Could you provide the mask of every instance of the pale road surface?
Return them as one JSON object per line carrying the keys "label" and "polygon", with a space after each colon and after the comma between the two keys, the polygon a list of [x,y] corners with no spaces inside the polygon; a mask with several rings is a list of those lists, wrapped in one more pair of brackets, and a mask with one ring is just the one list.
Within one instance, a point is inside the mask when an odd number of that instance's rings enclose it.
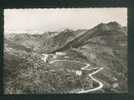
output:
{"label": "pale road surface", "polygon": [[93,75],[97,73],[103,69],[103,67],[100,68],[92,73],[89,74],[89,77],[93,80],[99,84],[99,86],[95,88],[87,90],[82,90],[77,93],[86,93],[96,91],[101,89],[102,87],[103,89],[103,83],[100,81],[96,79],[91,75]]}
{"label": "pale road surface", "polygon": [[[102,88],[103,88],[103,83],[97,79],[92,76],[94,75],[100,71],[104,69],[104,67],[96,68],[98,67],[94,68],[86,69],[91,65],[88,63],[82,63],[78,61],[66,60],[52,60],[54,61],[50,61],[49,64],[55,63],[56,62],[65,61],[69,62],[67,61],[72,62],[83,64],[85,64],[85,66],[80,69],[83,70],[88,70],[99,69],[95,71],[91,73],[90,72],[88,76],[94,81],[99,84],[99,86],[92,89],[85,90],[81,90],[75,93],[87,93],[99,90]],[[47,59],[46,57],[45,59]]]}
{"label": "pale road surface", "polygon": [[[76,93],[86,93],[95,91],[99,90],[103,87],[103,83],[96,79],[91,75],[93,75],[99,72],[99,71],[103,70],[103,67],[99,68],[100,69],[96,68],[86,69],[91,65],[87,63],[84,63],[87,65],[83,67],[82,66],[81,70],[88,70],[99,69],[89,74],[89,76],[91,79],[99,84],[99,86],[95,88],[87,90],[82,90]],[[64,60],[53,60],[55,61],[50,61],[50,64],[60,61],[66,61],[78,63],[82,63],[78,61]]]}

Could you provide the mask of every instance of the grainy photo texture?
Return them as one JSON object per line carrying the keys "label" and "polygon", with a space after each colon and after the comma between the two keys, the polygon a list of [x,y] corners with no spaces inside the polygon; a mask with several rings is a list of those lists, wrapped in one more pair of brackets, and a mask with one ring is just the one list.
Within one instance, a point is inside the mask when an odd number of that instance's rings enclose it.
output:
{"label": "grainy photo texture", "polygon": [[127,82],[128,71],[127,64],[127,8],[54,8],[49,9],[43,8],[45,9],[4,9],[4,93],[7,94],[66,94],[101,93],[125,93],[128,91]]}

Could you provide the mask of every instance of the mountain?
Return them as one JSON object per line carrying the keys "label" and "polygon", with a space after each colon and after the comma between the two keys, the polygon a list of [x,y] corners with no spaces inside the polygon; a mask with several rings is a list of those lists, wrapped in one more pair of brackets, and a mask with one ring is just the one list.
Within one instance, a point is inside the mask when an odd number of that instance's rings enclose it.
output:
{"label": "mountain", "polygon": [[[59,33],[58,37],[60,37],[60,42],[58,38],[55,37],[51,40],[57,40],[50,43],[52,43],[53,44],[48,51],[49,52],[54,52],[59,51],[66,50],[70,48],[77,48],[87,44],[91,42],[92,43],[100,43],[101,45],[112,46],[116,46],[123,45],[122,41],[127,41],[122,39],[126,39],[125,33],[126,33],[121,25],[120,25],[116,22],[111,22],[107,24],[104,24],[102,23],[93,28],[89,30],[84,30],[80,32],[76,31],[71,31],[73,32],[68,31],[61,35]],[[73,35],[77,33],[78,33],[77,35]],[[121,43],[116,43],[119,42]],[[67,39],[64,39],[65,38]],[[122,40],[119,40],[120,39]]]}
{"label": "mountain", "polygon": [[[10,74],[14,68],[17,69],[17,64],[23,68],[18,70],[18,72],[22,70],[21,75],[24,71],[25,72],[27,73],[27,64],[24,64],[24,62],[27,62],[33,72],[36,68],[32,67],[34,66],[40,66],[39,69],[42,69],[42,73],[43,73],[47,70],[43,68],[51,69],[49,68],[55,68],[40,61],[40,57],[42,53],[50,53],[54,54],[57,52],[65,52],[68,57],[72,60],[77,60],[83,62],[88,62],[93,67],[104,67],[104,70],[103,70],[94,76],[104,83],[104,88],[100,91],[107,92],[116,92],[118,93],[123,92],[127,92],[127,77],[128,75],[127,70],[128,72],[127,65],[127,27],[122,26],[116,22],[110,22],[108,23],[101,23],[91,29],[82,29],[76,30],[66,29],[60,32],[48,32],[41,34],[37,34],[31,35],[26,33],[24,34],[11,34],[5,35],[5,49],[4,53],[5,55],[4,60],[5,58],[6,68],[8,74],[9,72],[9,75],[5,75],[10,79],[11,82],[12,77],[10,77]],[[8,66],[15,66],[11,68],[11,70],[7,68]],[[39,74],[39,76],[41,76],[38,71],[37,69],[36,72],[38,73],[32,73],[35,74]],[[32,78],[30,82],[27,84],[32,84],[33,80]],[[43,85],[44,84],[42,80],[43,80],[41,77],[40,81]],[[16,61],[15,65],[13,65],[12,61]],[[17,77],[21,77],[19,73]],[[68,64],[63,65],[67,67]],[[60,73],[64,73],[62,74],[65,74],[64,71]],[[73,65],[69,65],[72,67],[73,69]],[[63,59],[62,57],[59,59]],[[26,77],[30,77],[32,76],[28,76]],[[48,86],[52,88],[50,85]],[[62,84],[63,86],[63,83],[59,83]],[[45,67],[48,66],[50,67]]]}
{"label": "mountain", "polygon": [[[59,33],[53,32],[43,33],[45,34],[39,35],[34,35],[24,34],[18,35],[18,34],[13,37],[13,39],[8,37],[9,38],[4,40],[11,40],[8,42],[21,45],[31,49],[33,49],[36,51],[44,52],[49,53],[57,51],[69,49],[71,47],[76,48],[83,45],[87,44],[89,42],[98,42],[104,45],[110,45],[108,46],[116,45],[120,45],[116,42],[121,42],[124,40],[119,41],[118,38],[124,39],[126,31],[125,28],[120,25],[116,22],[111,22],[106,24],[102,23],[93,28],[89,30],[77,30],[75,31],[67,29]],[[52,35],[52,34],[56,34],[57,35]]]}

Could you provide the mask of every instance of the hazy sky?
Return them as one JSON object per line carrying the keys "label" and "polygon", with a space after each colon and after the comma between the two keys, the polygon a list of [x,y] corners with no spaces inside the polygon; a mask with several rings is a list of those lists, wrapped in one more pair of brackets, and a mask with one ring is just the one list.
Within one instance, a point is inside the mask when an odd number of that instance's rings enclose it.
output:
{"label": "hazy sky", "polygon": [[61,8],[63,9],[56,8],[58,9],[5,9],[4,12],[4,29],[5,33],[13,33],[11,32],[18,33],[24,33],[22,32],[34,33],[38,32],[40,33],[50,31],[59,31],[64,29],[67,28],[75,30],[78,29],[89,29],[102,22],[105,23],[113,21],[117,21],[120,24],[124,26],[127,26],[127,8],[67,8],[69,9]]}

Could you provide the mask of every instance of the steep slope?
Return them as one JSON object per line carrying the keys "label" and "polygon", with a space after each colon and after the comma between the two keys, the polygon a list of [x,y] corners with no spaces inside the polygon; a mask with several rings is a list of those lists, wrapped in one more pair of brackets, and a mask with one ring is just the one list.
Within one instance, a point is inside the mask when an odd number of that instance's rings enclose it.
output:
{"label": "steep slope", "polygon": [[[46,69],[41,71],[43,74],[40,74],[39,70],[38,70],[32,66],[38,66],[40,70],[41,69],[46,68],[46,66],[44,62],[40,61],[40,57],[41,53],[54,53],[59,51],[62,52],[66,52],[66,55],[72,60],[77,60],[82,62],[86,62],[90,63],[92,67],[104,67],[104,70],[100,73],[99,73],[94,77],[96,77],[101,81],[103,82],[104,86],[103,92],[127,92],[127,38],[127,28],[122,26],[116,22],[111,22],[106,24],[102,23],[91,29],[78,30],[74,31],[69,29],[59,32],[49,32],[42,34],[37,34],[33,35],[27,34],[22,34],[16,35],[18,34],[10,35],[5,37],[5,60],[7,65],[6,69],[8,74],[8,71],[13,77],[15,76],[11,74],[11,72],[19,68],[16,68],[17,65],[20,66],[20,62],[23,58],[24,62],[21,62],[21,67],[26,67],[27,67],[27,63],[23,66],[23,64],[27,58],[29,65],[30,63],[31,69],[33,72],[35,69],[38,75],[36,76],[42,76],[45,73]],[[45,88],[49,87],[50,89],[50,93],[53,89],[52,86],[48,85],[50,86],[44,86]],[[26,74],[28,70],[22,68],[21,74],[24,70]],[[47,81],[45,80],[41,81],[40,79],[42,85],[47,85],[43,83]],[[67,68],[68,64],[62,64]],[[10,71],[7,68],[11,66],[12,67]],[[49,65],[49,69],[54,67]],[[43,88],[39,85],[36,85],[40,88]],[[23,77],[24,81],[25,80],[24,76],[26,77],[25,75],[21,77]],[[70,64],[70,68],[74,66]],[[33,56],[33,55],[35,52],[36,56]],[[65,72],[63,70],[62,76]],[[11,81],[11,77],[7,75],[6,77],[10,77]],[[15,62],[15,66],[13,63],[10,62]],[[31,83],[28,81],[30,84],[34,84],[35,83]],[[62,60],[65,57],[61,57]],[[66,84],[66,82],[68,80],[64,80]],[[64,84],[60,83],[62,84],[64,88]],[[12,54],[14,55],[10,55],[10,53]],[[24,56],[22,55],[26,55],[26,57]],[[13,61],[11,60],[13,57]],[[19,74],[15,72],[17,75]],[[30,75],[27,77],[31,77]],[[56,83],[60,82],[60,79],[59,81]],[[38,82],[38,79],[34,79],[37,80]],[[61,77],[60,74],[59,77]],[[62,78],[65,79],[65,77]],[[31,81],[34,82],[34,80]],[[32,89],[32,85],[29,86],[31,86]],[[41,65],[39,64],[42,63]],[[58,73],[60,72],[55,72]],[[50,76],[52,75],[51,73]]]}
{"label": "steep slope", "polygon": [[[72,49],[68,49],[69,51],[72,50],[78,52],[82,55],[86,57],[88,62],[90,62],[91,66],[98,67],[104,67],[104,70],[95,77],[98,77],[104,84],[104,91],[109,92],[127,92],[127,52],[127,31],[126,31],[118,24],[114,22],[111,23],[105,24],[101,24],[96,27],[95,27],[93,35],[86,34],[86,35],[84,34],[85,37],[79,37],[79,39],[75,39],[75,41],[71,42],[69,44],[68,48],[72,47]],[[77,42],[75,42],[78,40],[81,40],[82,44],[81,45]],[[64,50],[64,49],[66,46],[61,49],[58,50]],[[78,44],[78,46],[77,47],[76,43]]]}
{"label": "steep slope", "polygon": [[107,24],[102,24],[102,23],[98,25],[94,28],[90,30],[85,31],[84,33],[79,36],[74,38],[73,40],[69,41],[64,45],[59,48],[56,48],[58,49],[52,52],[58,51],[65,50],[69,48],[76,48],[86,44],[87,43],[91,41],[94,42],[98,41],[96,42],[101,43],[102,41],[102,44],[111,46],[114,45],[119,45],[121,44],[116,42],[120,42],[125,41],[121,39],[126,39],[125,36],[126,38],[124,30],[117,22],[111,22]]}
{"label": "steep slope", "polygon": [[[87,61],[92,65],[90,66],[99,67],[104,67],[104,71],[96,76],[103,81],[104,85],[104,91],[111,92],[126,92],[127,90],[127,30],[116,22],[111,22],[107,24],[105,24],[101,23],[94,28],[90,30],[86,30],[84,33],[77,37],[75,37],[70,41],[69,41],[65,44],[57,49],[53,51],[53,53],[59,51],[66,51],[68,54],[73,51],[70,56],[72,56],[78,54]],[[75,58],[73,59],[77,59],[79,58]]]}

